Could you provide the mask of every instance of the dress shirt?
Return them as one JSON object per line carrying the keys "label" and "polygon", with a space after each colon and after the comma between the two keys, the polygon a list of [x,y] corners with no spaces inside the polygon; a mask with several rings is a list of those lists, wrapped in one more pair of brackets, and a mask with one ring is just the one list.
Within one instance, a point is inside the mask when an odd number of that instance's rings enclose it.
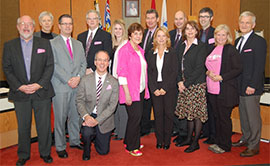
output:
{"label": "dress shirt", "polygon": [[167,49],[163,51],[161,59],[158,53],[158,49],[157,48],[154,52],[155,55],[156,53],[156,65],[158,73],[157,82],[162,82],[162,71],[164,60],[165,51],[167,54],[168,52],[168,50]]}
{"label": "dress shirt", "polygon": [[150,40],[152,38],[157,27],[157,26],[151,30],[149,29],[145,38],[144,45],[143,44],[144,51],[146,49],[147,41],[150,31],[151,31],[151,35]]}
{"label": "dress shirt", "polygon": [[[71,38],[70,36],[68,37],[64,37],[66,36],[61,35],[65,42],[65,46],[67,42],[67,39],[69,39],[70,43],[69,41],[70,45],[70,46],[73,53],[73,50]],[[68,49],[68,48],[67,47],[67,49]]]}
{"label": "dress shirt", "polygon": [[[248,33],[242,36],[244,38],[242,39],[243,41],[239,52],[241,52],[243,47],[245,44],[247,40],[253,31],[254,30],[251,31]],[[239,46],[241,42],[241,38],[237,44],[237,48],[236,46],[237,50],[239,50]]]}
{"label": "dress shirt", "polygon": [[27,76],[28,81],[30,81],[31,73],[30,68],[31,70],[31,59],[32,55],[33,41],[33,37],[27,42],[21,38],[21,43],[22,49],[24,60]]}
{"label": "dress shirt", "polygon": [[87,38],[86,44],[87,44],[89,37],[91,33],[92,32],[92,41],[93,40],[96,33],[98,29],[98,26],[97,28],[93,30],[93,31],[90,30],[89,28],[88,33],[86,40]]}

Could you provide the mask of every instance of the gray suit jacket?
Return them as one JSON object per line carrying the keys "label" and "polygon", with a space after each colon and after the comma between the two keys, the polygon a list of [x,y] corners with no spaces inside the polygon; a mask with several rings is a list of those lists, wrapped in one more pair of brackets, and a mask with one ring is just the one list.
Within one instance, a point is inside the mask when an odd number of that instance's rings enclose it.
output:
{"label": "gray suit jacket", "polygon": [[58,34],[58,36],[51,40],[50,40],[54,57],[55,70],[52,79],[52,83],[56,93],[59,92],[68,92],[72,90],[72,88],[68,86],[67,82],[68,82],[71,77],[79,76],[81,77],[85,75],[86,65],[86,60],[84,50],[82,44],[78,41],[72,38],[71,39],[73,51],[73,61],[71,58],[65,42],[62,36]]}
{"label": "gray suit jacket", "polygon": [[[119,89],[118,82],[113,76],[108,73],[104,81],[99,100],[97,107],[97,116],[96,120],[98,121],[98,126],[101,132],[102,133],[106,133],[114,129],[115,125],[114,124],[114,113],[116,106],[118,102]],[[76,100],[77,107],[77,111],[78,111],[81,117],[82,117],[87,114],[91,115],[96,105],[96,87],[95,72],[92,73],[88,75],[87,75],[82,78],[78,88]]]}

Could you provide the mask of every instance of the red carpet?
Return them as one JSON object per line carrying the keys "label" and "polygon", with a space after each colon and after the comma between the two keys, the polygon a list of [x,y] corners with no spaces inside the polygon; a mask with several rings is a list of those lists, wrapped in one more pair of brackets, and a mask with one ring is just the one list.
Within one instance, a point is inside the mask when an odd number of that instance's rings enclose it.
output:
{"label": "red carpet", "polygon": [[[244,147],[238,148],[232,148],[232,152],[227,152],[223,154],[215,154],[208,150],[208,145],[202,143],[202,139],[200,142],[200,148],[199,150],[189,154],[183,152],[185,147],[178,148],[171,144],[171,148],[169,150],[165,150],[161,149],[159,150],[155,148],[156,142],[154,134],[149,135],[144,137],[140,140],[145,146],[142,150],[143,156],[138,157],[134,157],[125,152],[122,141],[111,141],[111,150],[109,154],[104,156],[98,155],[95,151],[94,147],[92,146],[91,160],[87,161],[82,161],[82,151],[75,149],[70,149],[68,146],[67,151],[70,157],[66,159],[59,159],[55,151],[55,147],[52,147],[52,156],[54,160],[52,164],[45,164],[39,156],[38,147],[38,143],[33,143],[31,149],[31,159],[25,164],[34,166],[39,165],[238,165],[261,164],[269,164],[270,162],[269,155],[270,157],[270,150],[269,143],[261,143],[260,154],[253,157],[247,158],[240,157],[239,154],[241,152],[245,149]],[[12,147],[0,150],[0,165],[15,165],[18,158],[17,155],[17,146]],[[233,141],[237,141],[240,137],[238,133],[233,136]]]}

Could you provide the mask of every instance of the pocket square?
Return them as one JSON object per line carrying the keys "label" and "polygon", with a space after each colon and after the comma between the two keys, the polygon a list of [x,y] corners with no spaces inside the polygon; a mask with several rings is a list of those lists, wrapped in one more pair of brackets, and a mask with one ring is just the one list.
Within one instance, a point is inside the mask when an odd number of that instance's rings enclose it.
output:
{"label": "pocket square", "polygon": [[96,41],[95,40],[94,45],[98,45],[102,44],[102,41]]}
{"label": "pocket square", "polygon": [[209,44],[211,44],[215,43],[215,39],[214,38],[210,38],[208,41]]}
{"label": "pocket square", "polygon": [[244,50],[244,52],[251,52],[253,50],[251,49],[248,49]]}
{"label": "pocket square", "polygon": [[112,89],[111,85],[108,85],[106,89],[107,90],[108,90]]}
{"label": "pocket square", "polygon": [[38,48],[37,51],[38,54],[46,52],[45,49]]}

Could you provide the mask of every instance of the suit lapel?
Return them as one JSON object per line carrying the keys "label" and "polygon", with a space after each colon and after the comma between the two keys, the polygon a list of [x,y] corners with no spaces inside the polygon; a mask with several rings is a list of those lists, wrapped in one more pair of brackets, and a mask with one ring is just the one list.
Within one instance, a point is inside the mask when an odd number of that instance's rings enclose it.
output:
{"label": "suit lapel", "polygon": [[103,96],[103,95],[105,92],[109,84],[110,84],[108,76],[108,72],[102,86],[100,97]]}
{"label": "suit lapel", "polygon": [[16,50],[17,54],[16,53],[19,63],[21,64],[22,72],[21,70],[22,76],[24,78],[25,82],[28,82],[26,71],[24,60],[22,49],[21,44],[21,40],[19,37],[17,41],[16,39],[16,43],[14,49]]}
{"label": "suit lapel", "polygon": [[250,45],[250,41],[251,42],[254,35],[254,32],[251,33],[251,34],[244,45],[241,51],[242,54],[246,48]]}
{"label": "suit lapel", "polygon": [[36,67],[36,65],[40,65],[36,63],[36,59],[37,53],[36,51],[39,44],[37,40],[36,41],[35,37],[33,37],[33,42],[32,51],[31,60],[30,73],[30,77],[31,75],[30,80],[32,79],[32,71],[34,71],[34,69],[38,69]]}
{"label": "suit lapel", "polygon": [[[66,43],[62,36],[59,35],[59,42],[62,47],[62,49],[64,50],[66,57],[67,55],[70,60],[71,60],[70,54],[69,53]],[[73,48],[73,45],[72,46]]]}

